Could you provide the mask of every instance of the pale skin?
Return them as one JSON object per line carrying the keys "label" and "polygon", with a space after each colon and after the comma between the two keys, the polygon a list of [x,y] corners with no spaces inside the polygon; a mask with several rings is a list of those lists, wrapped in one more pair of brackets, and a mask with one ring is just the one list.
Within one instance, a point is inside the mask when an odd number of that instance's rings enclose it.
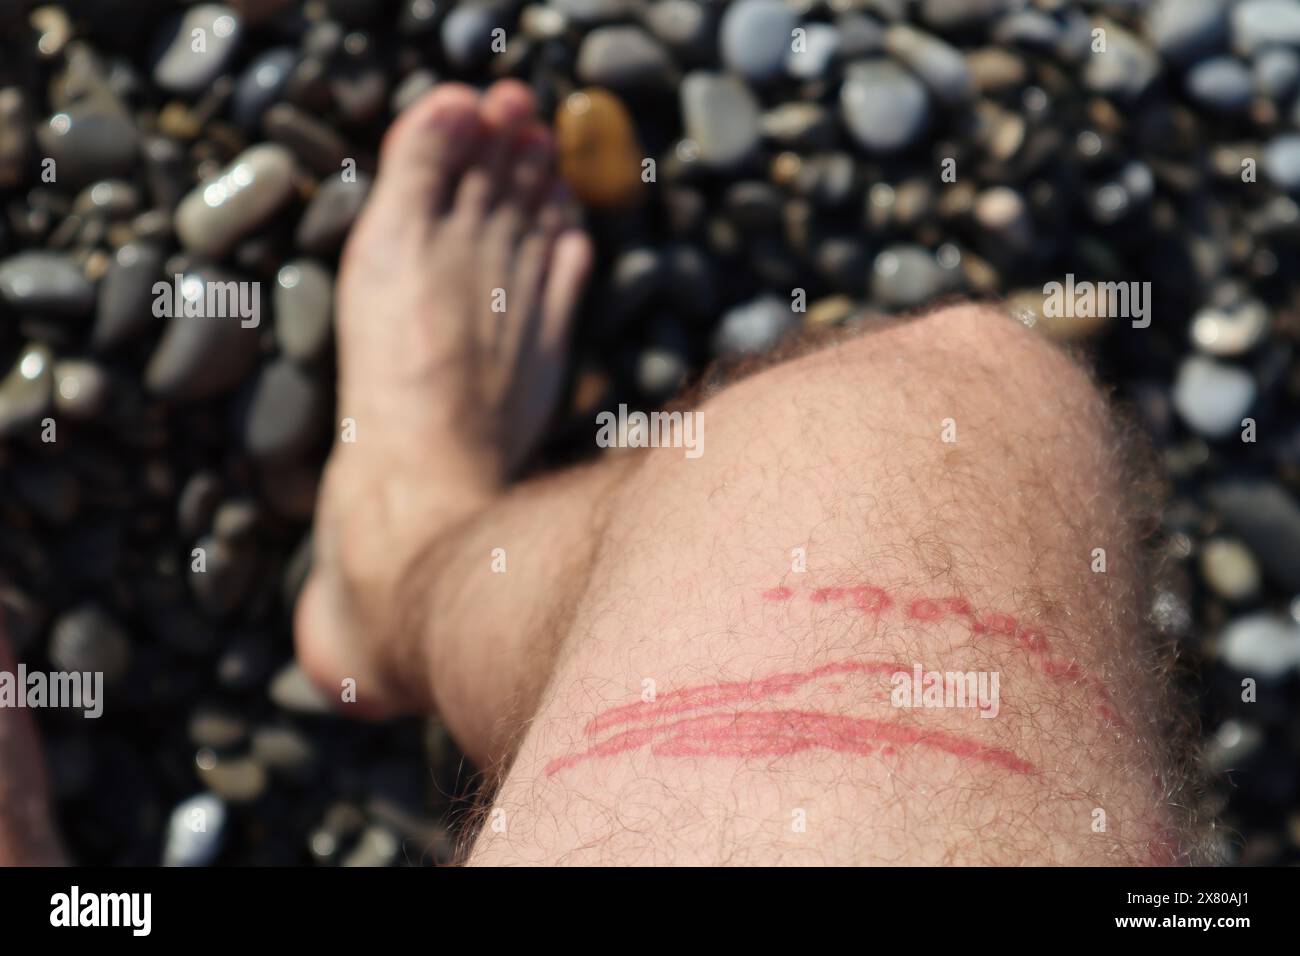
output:
{"label": "pale skin", "polygon": [[[1032,332],[982,307],[958,306],[834,342],[741,380],[702,401],[708,443],[699,459],[672,448],[606,454],[585,467],[517,482],[556,398],[567,330],[594,253],[553,184],[552,146],[526,86],[502,80],[484,93],[445,83],[407,110],[386,137],[376,189],[345,250],[338,287],[339,417],[355,421],[355,440],[335,444],[317,507],[315,566],[298,606],[294,632],[301,664],[330,697],[354,680],[358,698],[339,707],[360,717],[435,712],[490,782],[482,825],[465,854],[470,864],[908,864],[1167,863],[1186,857],[1197,840],[1165,736],[1166,682],[1143,632],[1141,554],[1127,504],[1131,491],[1105,402],[1079,367]],[[888,664],[999,675],[1000,711],[989,719],[969,709],[895,707]],[[506,312],[490,308],[498,289],[506,290]],[[1106,572],[1094,571],[1096,548],[1106,552]]]}

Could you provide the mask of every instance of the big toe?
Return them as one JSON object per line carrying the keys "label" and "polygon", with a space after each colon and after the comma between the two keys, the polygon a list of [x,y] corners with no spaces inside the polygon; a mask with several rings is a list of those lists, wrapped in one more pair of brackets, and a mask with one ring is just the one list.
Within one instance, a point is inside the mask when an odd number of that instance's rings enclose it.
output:
{"label": "big toe", "polygon": [[482,131],[479,96],[471,87],[456,83],[446,83],[438,86],[402,113],[385,137],[381,153],[380,174],[375,193],[407,217],[413,209],[422,208],[434,216],[445,210],[460,174],[476,153]]}

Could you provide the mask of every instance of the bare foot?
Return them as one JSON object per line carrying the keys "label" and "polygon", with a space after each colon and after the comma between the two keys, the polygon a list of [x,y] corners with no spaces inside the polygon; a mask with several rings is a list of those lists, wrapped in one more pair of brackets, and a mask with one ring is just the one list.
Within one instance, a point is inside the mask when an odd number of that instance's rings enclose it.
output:
{"label": "bare foot", "polygon": [[467,86],[444,83],[402,114],[385,137],[376,188],[345,248],[338,284],[339,417],[355,421],[355,441],[335,440],[316,509],[314,569],[297,606],[295,632],[298,657],[309,674],[335,700],[349,677],[356,682],[356,701],[348,711],[372,718],[435,706],[429,668],[431,630],[402,625],[407,609],[393,605],[403,574],[430,542],[492,501],[535,443],[551,412],[562,375],[568,325],[592,259],[590,240],[570,220],[553,175],[554,150],[549,130],[532,118],[535,106],[531,91],[516,81],[497,82],[481,97]]}
{"label": "bare foot", "polygon": [[[0,707],[0,866],[59,866],[65,861],[49,812],[42,757],[30,712]],[[15,674],[15,664],[2,628],[0,628],[0,671]]]}

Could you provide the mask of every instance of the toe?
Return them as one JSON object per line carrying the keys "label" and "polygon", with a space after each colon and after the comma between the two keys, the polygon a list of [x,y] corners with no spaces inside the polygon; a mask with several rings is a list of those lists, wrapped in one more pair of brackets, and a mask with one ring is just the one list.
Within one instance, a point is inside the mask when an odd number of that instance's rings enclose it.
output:
{"label": "toe", "polygon": [[455,184],[466,164],[471,161],[479,142],[481,130],[478,93],[463,84],[447,83],[440,85],[403,112],[385,137],[381,154],[380,176],[375,193],[394,200],[396,207],[409,216],[411,210],[420,207],[415,200],[426,197],[422,207],[437,215],[446,209]]}
{"label": "toe", "polygon": [[465,221],[479,222],[484,218],[498,196],[503,195],[508,187],[512,153],[519,136],[534,113],[535,101],[532,93],[526,86],[516,80],[503,80],[493,84],[483,96],[480,119],[485,132],[485,141],[479,160],[465,174],[457,191],[454,209],[455,215]]}

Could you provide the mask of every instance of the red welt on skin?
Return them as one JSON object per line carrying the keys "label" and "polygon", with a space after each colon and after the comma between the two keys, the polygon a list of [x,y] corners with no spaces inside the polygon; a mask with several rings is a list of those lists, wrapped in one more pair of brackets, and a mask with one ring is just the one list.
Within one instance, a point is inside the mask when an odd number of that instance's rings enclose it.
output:
{"label": "red welt on skin", "polygon": [[639,701],[609,709],[596,716],[586,726],[587,733],[596,734],[617,725],[644,720],[651,720],[699,709],[760,700],[776,695],[790,693],[802,686],[827,676],[853,673],[876,674],[892,674],[900,671],[910,673],[911,667],[896,662],[848,660],[830,663],[806,672],[783,673],[757,680],[728,682],[694,686],[662,694],[652,701]]}
{"label": "red welt on skin", "polygon": [[777,757],[817,749],[867,756],[885,748],[916,746],[932,748],[968,761],[984,763],[1014,773],[1036,773],[1036,767],[1012,752],[942,731],[924,730],[895,722],[792,709],[707,714],[620,732],[584,752],[552,760],[544,770],[548,776],[590,759],[629,752],[649,745],[652,755],[672,757],[710,756],[731,757]]}

